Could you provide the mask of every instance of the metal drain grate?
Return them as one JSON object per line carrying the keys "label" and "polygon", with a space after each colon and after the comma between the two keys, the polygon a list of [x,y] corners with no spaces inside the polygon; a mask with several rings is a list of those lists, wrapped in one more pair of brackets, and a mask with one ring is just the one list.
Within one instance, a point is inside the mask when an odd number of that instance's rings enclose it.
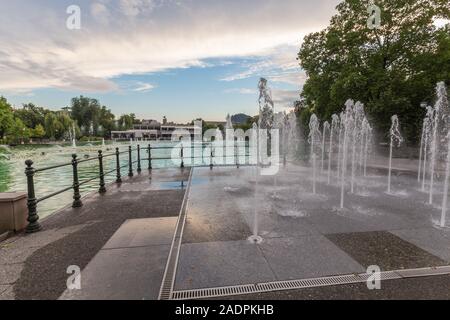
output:
{"label": "metal drain grate", "polygon": [[[365,283],[369,278],[369,274],[352,274],[348,275],[343,275],[317,278],[296,280],[271,282],[259,284],[251,284],[212,288],[176,291],[172,292],[172,300],[183,300],[200,299],[240,295],[269,292],[276,291],[293,290],[318,287],[332,286],[359,283]],[[450,274],[450,266],[427,268],[381,272],[381,281],[389,280],[402,279],[416,277],[443,275]]]}
{"label": "metal drain grate", "polygon": [[172,297],[175,300],[197,299],[202,298],[208,298],[258,293],[288,290],[337,285],[356,283],[364,282],[365,280],[358,275],[342,275],[340,276],[296,280],[272,282],[259,284],[251,284],[216,288],[192,290],[177,291],[173,292]]}
{"label": "metal drain grate", "polygon": [[181,242],[186,218],[186,209],[188,201],[188,197],[191,185],[193,172],[193,167],[190,172],[188,183],[184,196],[182,206],[180,210],[179,218],[177,222],[176,229],[173,240],[165,270],[162,283],[160,290],[159,296],[159,300],[167,300],[171,299],[172,292],[174,284],[176,268],[177,268],[179,254],[181,246]]}
{"label": "metal drain grate", "polygon": [[450,266],[439,266],[441,267],[425,268],[416,269],[408,270],[400,270],[396,271],[400,276],[404,278],[419,277],[435,276],[442,275],[450,274]]}

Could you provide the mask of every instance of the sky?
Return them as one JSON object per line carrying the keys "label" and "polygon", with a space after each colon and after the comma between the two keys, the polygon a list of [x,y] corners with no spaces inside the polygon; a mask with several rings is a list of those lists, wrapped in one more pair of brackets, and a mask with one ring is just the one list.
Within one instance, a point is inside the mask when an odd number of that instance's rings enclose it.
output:
{"label": "sky", "polygon": [[[134,113],[140,118],[161,120],[164,115],[171,121],[183,123],[199,117],[208,120],[223,121],[227,114],[244,113],[255,116],[258,109],[257,83],[260,77],[267,78],[272,89],[276,111],[283,111],[291,107],[298,98],[306,78],[296,59],[304,35],[326,28],[339,0],[81,0],[0,0],[1,21],[0,30],[0,93],[16,106],[29,102],[55,110],[69,105],[72,97],[83,95],[98,99],[118,116],[127,113]],[[80,8],[80,29],[67,29],[67,21],[72,15],[66,11],[73,4]]]}

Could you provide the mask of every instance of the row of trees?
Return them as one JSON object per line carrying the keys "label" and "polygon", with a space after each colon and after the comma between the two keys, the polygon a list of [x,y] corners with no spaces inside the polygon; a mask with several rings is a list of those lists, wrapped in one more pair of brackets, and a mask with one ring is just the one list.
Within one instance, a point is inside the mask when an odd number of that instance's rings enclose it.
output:
{"label": "row of trees", "polygon": [[5,143],[16,143],[33,139],[67,140],[73,137],[74,131],[77,138],[88,137],[100,137],[109,138],[112,130],[127,130],[132,128],[137,121],[134,114],[122,115],[116,122],[114,114],[104,106],[101,106],[98,100],[82,96],[71,99],[71,106],[62,109],[58,111],[54,111],[37,106],[31,103],[25,104],[20,108],[14,109],[4,97],[0,97],[0,142]]}
{"label": "row of trees", "polygon": [[450,19],[450,8],[447,0],[374,0],[375,4],[381,9],[381,26],[373,29],[368,26],[370,0],[345,0],[337,6],[338,13],[332,18],[329,26],[325,30],[307,35],[299,53],[299,60],[308,77],[302,93],[306,107],[301,109],[301,118],[307,123],[311,114],[316,113],[322,120],[330,119],[331,115],[341,111],[346,100],[350,98],[364,102],[371,120],[381,132],[388,132],[390,124],[390,117],[395,114],[399,116],[404,134],[411,144],[416,144],[419,138],[423,118],[426,110],[419,107],[423,101],[430,105],[434,103],[436,82],[445,81],[448,87],[450,83],[450,26],[436,27],[434,22],[437,18]]}

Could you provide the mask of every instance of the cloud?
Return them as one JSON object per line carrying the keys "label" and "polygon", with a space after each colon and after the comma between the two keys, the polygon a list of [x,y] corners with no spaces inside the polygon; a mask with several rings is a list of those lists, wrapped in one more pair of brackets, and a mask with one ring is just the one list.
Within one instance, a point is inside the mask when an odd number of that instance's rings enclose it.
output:
{"label": "cloud", "polygon": [[133,90],[133,91],[138,92],[146,92],[150,91],[156,87],[152,84],[148,83],[138,82],[138,87],[134,89]]}
{"label": "cloud", "polygon": [[276,107],[278,106],[284,108],[288,108],[292,107],[294,102],[299,100],[300,98],[300,91],[296,90],[273,90],[272,93],[272,97]]}
{"label": "cloud", "polygon": [[264,77],[273,82],[285,83],[296,86],[302,86],[305,82],[307,77],[304,71],[300,67],[298,60],[296,59],[299,48],[299,46],[289,45],[285,45],[272,49],[265,57],[259,58],[254,61],[243,65],[243,70],[237,73],[229,75],[220,80],[230,82],[257,76],[258,77]]}
{"label": "cloud", "polygon": [[0,27],[0,90],[32,90],[40,88],[53,88],[99,92],[118,90],[113,80],[122,75],[154,73],[179,68],[208,67],[207,59],[227,60],[250,57],[260,59],[255,65],[251,65],[239,75],[230,75],[229,80],[243,78],[266,71],[276,81],[295,81],[293,65],[281,48],[294,44],[297,48],[303,36],[312,31],[319,30],[326,26],[339,0],[300,1],[296,0],[252,0],[242,1],[234,0],[220,1],[200,0],[196,1],[158,0],[78,0],[82,14],[82,29],[73,31],[66,29],[66,6],[73,4],[71,0],[45,0],[37,1],[15,0],[2,7],[2,23]]}
{"label": "cloud", "polygon": [[242,88],[235,88],[231,89],[228,89],[223,92],[228,93],[234,93],[247,95],[248,94],[254,95],[258,94],[257,90],[256,89]]}
{"label": "cloud", "polygon": [[158,4],[158,2],[154,0],[120,0],[119,5],[120,3],[120,8],[121,10],[125,15],[133,17],[143,13],[148,13],[153,11]]}
{"label": "cloud", "polygon": [[91,6],[91,14],[100,24],[107,25],[111,16],[110,10],[106,7],[105,3],[99,2],[94,2]]}

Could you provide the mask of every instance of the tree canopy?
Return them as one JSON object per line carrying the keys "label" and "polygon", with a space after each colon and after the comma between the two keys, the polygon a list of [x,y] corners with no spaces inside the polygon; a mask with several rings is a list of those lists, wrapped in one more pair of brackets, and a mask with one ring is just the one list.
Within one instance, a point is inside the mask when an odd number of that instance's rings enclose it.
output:
{"label": "tree canopy", "polygon": [[[114,116],[109,109],[102,105],[95,99],[80,96],[72,99],[72,106],[63,108],[56,111],[37,106],[31,103],[25,104],[20,108],[13,108],[4,97],[0,97],[0,135],[1,143],[16,143],[31,138],[43,139],[43,138],[60,140],[64,139],[67,140],[72,137],[74,128],[77,137],[86,136],[95,136],[107,138],[111,136],[111,131],[118,129]],[[136,118],[134,114],[121,116],[120,127],[126,130],[132,128]],[[79,130],[81,126],[84,130]]]}
{"label": "tree canopy", "polygon": [[14,119],[12,110],[11,106],[4,97],[0,96],[0,139],[3,139],[6,134],[12,127],[14,123]]}
{"label": "tree canopy", "polygon": [[329,120],[332,114],[341,111],[346,100],[350,98],[363,102],[374,125],[382,132],[387,132],[390,124],[390,117],[395,114],[399,116],[403,130],[410,143],[416,143],[425,111],[420,106],[422,102],[433,103],[436,83],[440,81],[450,84],[450,25],[439,28],[434,25],[435,18],[450,19],[450,7],[447,0],[378,0],[374,2],[381,10],[381,27],[373,29],[369,28],[368,23],[369,15],[368,10],[371,0],[345,0],[337,6],[338,14],[332,18],[329,27],[306,37],[299,53],[299,60],[308,77],[302,93],[307,106],[304,110],[307,114],[315,113],[323,120]]}

